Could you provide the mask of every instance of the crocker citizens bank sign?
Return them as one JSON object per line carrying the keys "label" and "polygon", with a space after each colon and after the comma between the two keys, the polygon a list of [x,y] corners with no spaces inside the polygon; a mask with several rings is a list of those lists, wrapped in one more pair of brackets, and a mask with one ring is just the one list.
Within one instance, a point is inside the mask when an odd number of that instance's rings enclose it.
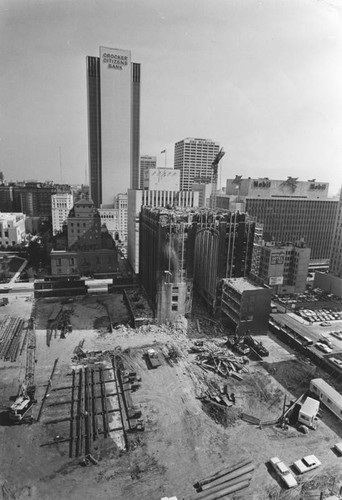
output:
{"label": "crocker citizens bank sign", "polygon": [[124,67],[128,65],[128,56],[124,55],[121,55],[107,52],[102,55],[102,60],[103,64],[107,64],[108,69],[123,70]]}

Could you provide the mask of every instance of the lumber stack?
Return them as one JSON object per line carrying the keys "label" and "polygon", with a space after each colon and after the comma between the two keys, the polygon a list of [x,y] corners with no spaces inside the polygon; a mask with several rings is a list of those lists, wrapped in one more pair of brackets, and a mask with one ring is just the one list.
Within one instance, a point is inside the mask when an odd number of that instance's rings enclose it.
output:
{"label": "lumber stack", "polygon": [[194,484],[194,488],[196,489],[198,494],[191,499],[194,500],[216,500],[235,492],[248,487],[251,481],[253,472],[255,467],[250,459],[242,460],[233,465],[216,472],[210,476],[200,480]]}

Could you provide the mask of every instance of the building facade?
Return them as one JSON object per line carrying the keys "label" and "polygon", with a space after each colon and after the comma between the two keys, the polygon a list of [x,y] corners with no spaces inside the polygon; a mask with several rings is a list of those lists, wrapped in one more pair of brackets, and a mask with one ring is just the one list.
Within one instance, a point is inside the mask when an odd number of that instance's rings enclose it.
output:
{"label": "building facade", "polygon": [[[252,266],[252,272],[264,284],[270,287],[275,294],[303,293],[306,289],[310,257],[310,249],[302,242],[285,245],[262,241],[258,246],[253,256],[254,266]],[[255,262],[256,255],[259,260],[257,266]]]}
{"label": "building facade", "polygon": [[143,188],[152,191],[158,190],[167,191],[180,191],[180,171],[170,168],[150,168],[145,170]]}
{"label": "building facade", "polygon": [[[242,210],[255,217],[264,227],[263,240],[291,243],[303,240],[311,250],[310,265],[324,266],[328,267],[331,250],[331,243],[333,239],[334,224],[337,212],[338,200],[327,198],[329,183],[310,181],[303,182],[290,177],[286,180],[254,179],[250,178],[244,179],[240,176],[236,176],[235,179],[228,179],[226,185],[226,194],[229,198],[229,205],[232,210]],[[218,196],[216,205],[220,207],[221,200]]]}
{"label": "building facade", "polygon": [[342,191],[341,191],[338,204],[334,227],[329,269],[329,273],[316,272],[314,279],[314,286],[322,289],[337,296],[337,297],[342,298]]}
{"label": "building facade", "polygon": [[[200,183],[193,183],[192,187],[192,191],[197,192],[198,192],[199,196],[199,207],[202,208],[210,208],[211,200],[212,186],[211,182],[210,184]],[[226,209],[229,209],[229,205],[227,205]]]}
{"label": "building facade", "polygon": [[337,277],[342,279],[342,191],[341,189],[338,205],[333,234],[333,238],[331,254],[329,270],[329,273]]}
{"label": "building facade", "polygon": [[120,193],[126,193],[128,188],[138,189],[140,181],[139,169],[140,151],[140,64],[131,62],[131,51],[100,47],[100,57],[87,57],[88,130],[90,179],[90,195],[97,207],[113,206],[114,196]]}
{"label": "building facade", "polygon": [[180,141],[175,144],[174,159],[174,168],[180,171],[180,187],[181,191],[191,190],[194,182],[200,182],[208,184],[212,182],[212,163],[218,153],[220,148],[219,144],[209,139],[191,138],[187,138]]}
{"label": "building facade", "polygon": [[108,231],[112,237],[115,241],[126,242],[127,240],[127,194],[123,194],[119,193],[115,198],[114,203],[114,208],[102,208],[98,210],[100,215],[101,223],[106,225]]}
{"label": "building facade", "polygon": [[255,237],[255,221],[246,214],[235,212],[215,212],[203,210],[194,215],[192,229],[196,233],[194,251],[194,268],[193,272],[194,282],[194,288],[201,297],[211,313],[215,314],[219,307],[220,295],[219,283],[224,278],[235,278],[247,276],[251,268],[254,241]]}
{"label": "building facade", "polygon": [[149,296],[159,322],[173,319],[178,314],[185,314],[191,310],[192,287],[201,296],[210,312],[214,314],[220,307],[221,288],[220,284],[223,278],[245,276],[250,269],[253,247],[255,221],[249,221],[247,214],[230,213],[222,214],[206,210],[190,209],[171,209],[143,207],[140,214],[140,275],[141,283]]}
{"label": "building facade", "polygon": [[117,255],[113,241],[106,229],[102,229],[100,216],[92,200],[81,199],[75,203],[69,214],[67,221],[67,237],[66,248],[60,248],[57,239],[55,247],[51,252],[51,275],[63,277],[73,275],[90,275],[96,273],[114,273],[117,269]]}
{"label": "building facade", "polygon": [[63,226],[67,220],[70,211],[73,206],[73,194],[69,193],[57,193],[59,194],[52,195],[51,198],[52,223],[53,235],[63,230]]}
{"label": "building facade", "polygon": [[25,220],[26,216],[22,213],[4,213],[0,212],[0,242],[1,246],[6,247],[10,247],[24,242],[26,237],[25,226]]}
{"label": "building facade", "polygon": [[192,305],[192,279],[188,277],[187,272],[190,256],[188,250],[189,245],[188,230],[191,223],[191,214],[185,210],[168,210],[161,208],[153,208],[143,207],[140,214],[140,280],[148,296],[155,313],[155,317],[158,323],[163,323],[167,321],[174,321],[178,316],[190,313]]}
{"label": "building facade", "polygon": [[153,168],[153,169],[157,168],[157,156],[143,155],[140,158],[140,180],[139,189],[144,189],[144,178],[146,170]]}
{"label": "building facade", "polygon": [[180,191],[152,190],[128,190],[128,213],[127,217],[128,221],[128,252],[127,254],[130,265],[135,274],[139,274],[139,260],[140,220],[139,218],[142,207],[146,206],[153,207],[165,207],[188,208],[198,207],[198,194],[190,191],[178,192]]}
{"label": "building facade", "polygon": [[268,322],[271,309],[271,299],[272,293],[270,289],[263,287],[257,286],[245,278],[235,278],[231,279],[226,279],[222,280],[221,291],[221,314],[226,317],[237,335],[242,336],[249,332],[256,333],[266,333],[268,330]]}

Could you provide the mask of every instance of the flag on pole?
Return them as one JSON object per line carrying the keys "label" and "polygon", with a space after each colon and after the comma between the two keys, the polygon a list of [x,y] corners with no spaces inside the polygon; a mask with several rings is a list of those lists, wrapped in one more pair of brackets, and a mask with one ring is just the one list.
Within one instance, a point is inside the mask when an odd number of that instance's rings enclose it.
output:
{"label": "flag on pole", "polygon": [[162,150],[160,154],[166,153],[166,152],[165,148],[164,150]]}

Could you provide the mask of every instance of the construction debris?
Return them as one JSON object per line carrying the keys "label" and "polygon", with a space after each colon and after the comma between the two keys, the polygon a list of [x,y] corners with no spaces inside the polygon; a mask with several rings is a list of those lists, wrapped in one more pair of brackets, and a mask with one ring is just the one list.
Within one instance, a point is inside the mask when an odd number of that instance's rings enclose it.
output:
{"label": "construction debris", "polygon": [[[199,346],[195,345],[190,348],[190,353],[197,353],[195,363],[205,371],[211,371],[225,378],[231,376],[235,376],[232,374],[248,373],[248,369],[246,365],[250,362],[246,356],[237,356],[226,349],[217,349],[214,351],[206,346]],[[241,377],[235,377],[240,380],[241,380]]]}

